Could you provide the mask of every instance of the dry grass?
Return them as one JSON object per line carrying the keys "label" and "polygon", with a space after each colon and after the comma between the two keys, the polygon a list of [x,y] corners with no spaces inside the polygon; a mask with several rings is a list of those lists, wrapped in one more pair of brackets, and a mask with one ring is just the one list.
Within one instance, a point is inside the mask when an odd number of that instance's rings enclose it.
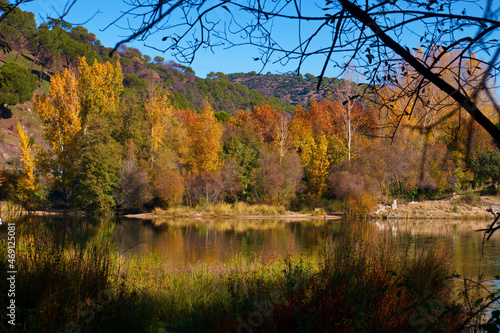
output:
{"label": "dry grass", "polygon": [[202,215],[206,216],[271,216],[284,215],[289,213],[284,206],[260,205],[252,205],[242,202],[238,202],[234,204],[221,203],[210,205],[197,206],[193,208],[182,206],[169,208],[165,210],[160,208],[155,208],[152,213],[153,215],[177,217],[190,217]]}

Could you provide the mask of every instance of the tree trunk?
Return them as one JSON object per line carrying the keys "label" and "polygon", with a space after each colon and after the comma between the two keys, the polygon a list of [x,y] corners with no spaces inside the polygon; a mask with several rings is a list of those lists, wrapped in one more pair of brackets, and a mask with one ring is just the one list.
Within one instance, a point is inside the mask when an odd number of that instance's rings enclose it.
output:
{"label": "tree trunk", "polygon": [[351,103],[349,100],[348,107],[348,158],[349,162],[351,158],[351,135],[352,137],[351,128]]}
{"label": "tree trunk", "polygon": [[39,83],[41,83],[43,74],[43,66],[41,66],[39,79]]}
{"label": "tree trunk", "polygon": [[36,57],[34,55],[33,60],[33,61],[31,65],[30,72],[31,74],[33,69],[33,68],[36,61]]}

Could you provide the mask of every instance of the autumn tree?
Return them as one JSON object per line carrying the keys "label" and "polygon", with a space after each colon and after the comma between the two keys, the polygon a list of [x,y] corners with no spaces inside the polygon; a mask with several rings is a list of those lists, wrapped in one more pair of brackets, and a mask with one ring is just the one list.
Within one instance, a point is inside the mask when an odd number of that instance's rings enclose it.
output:
{"label": "autumn tree", "polygon": [[61,73],[54,75],[51,79],[51,85],[48,95],[36,95],[34,102],[34,109],[43,123],[43,135],[45,139],[50,145],[51,151],[55,158],[53,166],[49,166],[49,171],[52,170],[55,174],[58,186],[67,196],[71,179],[74,174],[73,164],[78,153],[77,149],[79,134],[82,128],[81,121],[81,105],[77,79],[75,75],[66,69]]}
{"label": "autumn tree", "polygon": [[155,196],[160,207],[165,208],[181,205],[185,191],[185,181],[182,175],[176,171],[171,169],[169,170],[162,171],[155,173],[152,185]]}
{"label": "autumn tree", "polygon": [[353,215],[364,215],[370,213],[375,205],[375,199],[377,195],[376,187],[374,179],[369,176],[371,175],[365,175],[348,171],[339,171],[332,174],[329,179],[329,183],[333,193],[338,199],[343,200],[346,210]]}
{"label": "autumn tree", "polygon": [[36,181],[34,173],[34,159],[31,153],[31,149],[32,143],[31,145],[30,139],[20,123],[18,121],[16,129],[17,134],[20,141],[21,154],[23,162],[22,161],[23,168],[23,172],[25,176],[26,180],[26,188],[31,191],[34,191],[36,188]]}
{"label": "autumn tree", "polygon": [[256,130],[262,137],[265,142],[271,142],[275,140],[278,133],[279,122],[281,118],[281,111],[273,107],[267,102],[260,106],[255,105],[253,108],[253,112],[252,114],[256,128]]}
{"label": "autumn tree", "polygon": [[309,190],[313,198],[313,203],[316,204],[326,190],[327,188],[327,182],[331,160],[328,154],[328,140],[324,134],[318,134],[320,135],[306,137],[300,145],[301,155],[304,165],[306,178]]}
{"label": "autumn tree", "polygon": [[344,143],[336,136],[334,123],[331,110],[322,103],[318,103],[313,99],[310,107],[306,112],[299,106],[289,125],[290,129],[290,134],[294,146],[301,156],[304,167],[304,171],[308,193],[313,200],[313,204],[317,203],[328,187],[327,181],[332,163],[337,163],[343,160],[346,155]]}
{"label": "autumn tree", "polygon": [[22,163],[23,168],[21,177],[18,180],[15,188],[11,194],[15,196],[16,200],[20,202],[24,205],[32,206],[35,202],[35,193],[38,187],[34,171],[35,167],[34,158],[31,153],[32,144],[26,132],[20,123],[17,123],[16,131],[20,141],[21,155],[23,160]]}
{"label": "autumn tree", "polygon": [[301,159],[299,155],[294,149],[286,150],[282,156],[275,148],[268,144],[266,144],[260,147],[260,154],[262,157],[262,166],[252,174],[253,180],[255,184],[254,202],[276,205],[283,205],[287,206],[296,198],[296,194],[302,187],[303,168]]}
{"label": "autumn tree", "polygon": [[191,205],[199,203],[206,204],[215,204],[224,201],[234,202],[237,199],[236,194],[240,191],[241,183],[239,182],[240,176],[240,169],[234,159],[224,160],[224,164],[218,169],[208,172],[189,173],[186,178],[186,190],[185,195],[188,203]]}
{"label": "autumn tree", "polygon": [[88,64],[86,58],[82,57],[79,61],[78,70],[79,75],[78,80],[78,88],[81,106],[81,117],[82,126],[85,128],[89,117],[108,117],[112,115],[116,115],[119,104],[119,99],[120,95],[123,90],[123,75],[118,60],[114,65],[109,62],[101,63],[95,60],[92,65]]}
{"label": "autumn tree", "polygon": [[220,155],[222,148],[222,124],[215,118],[213,108],[206,102],[200,115],[196,114],[191,111],[186,111],[189,115],[189,119],[186,124],[188,137],[189,154],[187,158],[187,162],[191,171],[196,172],[213,171],[218,169],[221,165]]}
{"label": "autumn tree", "polygon": [[145,112],[151,140],[151,157],[150,155],[151,166],[154,165],[155,154],[158,154],[158,148],[163,141],[172,115],[172,108],[170,104],[167,92],[159,85],[151,85],[148,91],[148,96],[145,102]]}

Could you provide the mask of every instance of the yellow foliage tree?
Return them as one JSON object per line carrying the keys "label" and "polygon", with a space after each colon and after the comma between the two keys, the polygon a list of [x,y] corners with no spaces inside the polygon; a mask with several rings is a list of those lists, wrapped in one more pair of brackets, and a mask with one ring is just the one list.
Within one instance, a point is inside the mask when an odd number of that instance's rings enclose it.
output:
{"label": "yellow foliage tree", "polygon": [[[96,61],[90,67],[84,58],[80,58],[77,75],[66,69],[61,73],[54,75],[51,79],[50,89],[48,95],[36,95],[34,99],[34,110],[43,122],[43,135],[45,139],[51,146],[51,151],[40,154],[45,155],[45,159],[55,164],[49,168],[57,171],[57,179],[60,183],[59,185],[64,191],[68,188],[75,171],[75,161],[79,139],[85,130],[90,117],[106,117],[116,113],[119,103],[119,95],[123,89],[121,68],[118,62],[114,65],[107,63],[101,64]],[[56,156],[53,162],[51,156]]]}
{"label": "yellow foliage tree", "polygon": [[48,95],[35,95],[34,107],[38,115],[44,123],[43,129],[44,131],[44,137],[51,145],[56,154],[64,150],[67,146],[69,142],[73,141],[78,132],[81,130],[81,122],[80,115],[81,111],[80,98],[78,92],[76,76],[66,69],[62,73],[54,75],[51,79],[51,83],[50,90]]}
{"label": "yellow foliage tree", "polygon": [[22,152],[23,160],[23,176],[20,181],[19,188],[23,193],[32,194],[36,191],[37,187],[36,180],[34,173],[34,159],[31,153],[31,147],[29,138],[27,134],[24,130],[20,123],[17,123],[17,134],[20,140],[20,147]]}
{"label": "yellow foliage tree", "polygon": [[82,111],[81,118],[83,126],[85,127],[89,115],[94,116],[105,116],[111,114],[115,114],[119,105],[119,97],[123,89],[123,75],[118,60],[114,65],[109,62],[104,63],[100,63],[96,61],[90,67],[83,56],[79,61],[78,70],[79,74],[78,83],[78,89],[81,101]]}
{"label": "yellow foliage tree", "polygon": [[215,118],[213,110],[209,103],[205,103],[202,113],[193,117],[187,124],[189,148],[190,153],[187,159],[191,169],[194,172],[212,171],[216,170],[221,166],[220,153],[222,149],[222,141],[223,127],[221,123]]}
{"label": "yellow foliage tree", "polygon": [[147,100],[145,102],[145,106],[146,118],[148,122],[148,125],[151,138],[151,165],[154,166],[154,157],[158,150],[159,145],[162,143],[164,137],[172,116],[172,107],[170,106],[167,92],[158,85],[150,88]]}
{"label": "yellow foliage tree", "polygon": [[345,145],[332,131],[327,131],[328,126],[323,126],[326,118],[325,111],[321,109],[324,105],[319,105],[313,101],[311,108],[311,113],[305,113],[301,106],[299,105],[295,114],[290,123],[290,136],[295,148],[300,155],[303,163],[309,194],[313,199],[315,204],[323,194],[327,188],[327,181],[329,174],[329,169],[331,164],[340,162],[346,157],[347,153]]}
{"label": "yellow foliage tree", "polygon": [[68,185],[69,178],[71,168],[77,148],[78,136],[81,130],[81,107],[78,86],[76,76],[66,69],[61,73],[54,75],[51,79],[51,85],[48,95],[36,95],[34,101],[34,109],[44,124],[43,129],[43,135],[45,139],[50,145],[55,156],[55,167],[60,175],[63,188]]}
{"label": "yellow foliage tree", "polygon": [[327,188],[327,182],[331,160],[328,151],[328,138],[322,133],[315,136],[309,136],[304,139],[301,145],[301,156],[304,163],[305,171],[309,190],[314,199],[315,204]]}

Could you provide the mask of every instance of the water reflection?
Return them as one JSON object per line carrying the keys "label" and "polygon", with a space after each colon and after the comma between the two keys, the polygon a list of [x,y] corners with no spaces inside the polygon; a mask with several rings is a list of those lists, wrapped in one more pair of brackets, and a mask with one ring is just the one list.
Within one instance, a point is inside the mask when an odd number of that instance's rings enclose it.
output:
{"label": "water reflection", "polygon": [[[258,256],[272,256],[286,254],[299,255],[297,254],[317,255],[321,249],[324,236],[340,233],[340,223],[320,221],[246,220],[208,220],[178,219],[142,220],[124,219],[117,224],[113,234],[118,243],[119,250],[128,256],[135,255],[143,256],[155,252],[162,254],[174,265],[182,265],[199,262],[210,263],[227,261],[236,255],[251,258]],[[488,242],[483,243],[483,233],[475,231],[488,225],[488,221],[452,221],[420,220],[414,221],[378,221],[363,224],[362,228],[367,228],[368,237],[373,240],[390,238],[397,243],[400,249],[419,251],[430,246],[438,246],[450,253],[450,260],[454,271],[464,277],[476,280],[481,273],[488,279],[500,274],[500,232],[495,233]]]}
{"label": "water reflection", "polygon": [[163,254],[173,265],[183,265],[191,263],[203,262],[208,263],[226,261],[237,255],[249,258],[260,256],[268,257],[285,254],[296,255],[300,254],[311,255],[316,255],[320,249],[325,233],[335,228],[336,223],[320,221],[249,220],[215,219],[205,220],[182,219],[141,220],[122,220],[115,228],[114,236],[118,240],[120,251],[130,255],[146,255],[153,252]]}
{"label": "water reflection", "polygon": [[490,278],[500,274],[500,254],[498,250],[500,243],[500,231],[494,234],[489,241],[483,242],[484,233],[475,231],[486,227],[492,222],[486,221],[415,220],[407,220],[403,221],[379,221],[372,223],[380,233],[390,233],[394,235],[394,230],[397,230],[397,241],[405,245],[412,243],[423,247],[434,246],[441,246],[450,253],[452,265],[455,271],[462,276],[468,278],[477,279],[480,273],[484,273],[485,277]]}
{"label": "water reflection", "polygon": [[[303,221],[211,219],[173,219],[145,220],[109,218],[61,217],[32,217],[37,220],[30,223],[43,223],[50,226],[53,231],[63,235],[70,241],[86,245],[110,241],[115,249],[125,256],[135,255],[146,256],[156,252],[163,255],[174,265],[183,265],[200,262],[209,263],[228,261],[236,255],[251,259],[256,256],[271,256],[287,254],[297,255],[302,254],[313,256],[318,254],[321,249],[325,235],[337,235],[341,229],[341,223],[321,220]],[[485,228],[491,221],[469,221],[405,220],[403,221],[376,221],[358,224],[360,228],[365,230],[366,241],[376,241],[382,239],[390,239],[396,243],[400,249],[419,251],[430,246],[440,246],[448,251],[454,271],[464,277],[475,279],[482,273],[487,280],[500,274],[500,231],[496,232],[489,241],[483,243],[483,233],[475,230]]]}

